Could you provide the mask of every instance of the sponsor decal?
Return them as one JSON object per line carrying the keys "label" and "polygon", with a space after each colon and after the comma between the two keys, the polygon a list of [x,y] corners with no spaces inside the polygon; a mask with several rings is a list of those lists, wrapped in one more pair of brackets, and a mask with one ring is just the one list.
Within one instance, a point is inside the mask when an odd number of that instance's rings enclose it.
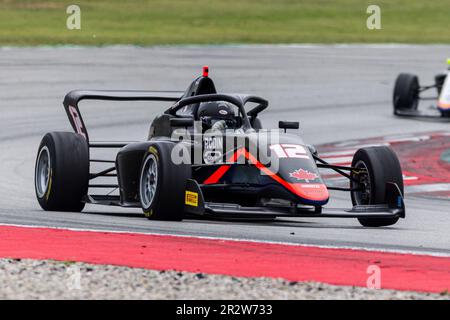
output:
{"label": "sponsor decal", "polygon": [[45,196],[45,200],[48,201],[51,191],[52,185],[52,170],[50,170],[50,174],[48,188],[47,192]]}
{"label": "sponsor decal", "polygon": [[153,215],[153,209],[151,209],[149,210],[144,212],[145,217],[149,218],[150,217]]}
{"label": "sponsor decal", "polygon": [[207,150],[214,150],[218,149],[221,150],[223,146],[223,137],[221,136],[205,136],[203,140],[204,142],[204,149]]}
{"label": "sponsor decal", "polygon": [[204,150],[203,155],[204,163],[209,164],[217,163],[221,162],[223,155],[222,148],[223,150],[223,137],[221,136],[204,136],[203,141]]}
{"label": "sponsor decal", "polygon": [[186,191],[185,194],[185,204],[188,205],[196,207],[198,207],[198,193],[189,191]]}
{"label": "sponsor decal", "polygon": [[300,187],[304,188],[313,189],[321,189],[322,187],[322,185],[320,184],[300,184]]}
{"label": "sponsor decal", "polygon": [[305,181],[307,182],[316,180],[318,177],[318,175],[314,173],[312,173],[306,170],[302,169],[298,169],[291,173],[289,173],[290,177],[295,178],[300,181]]}
{"label": "sponsor decal", "polygon": [[204,154],[203,159],[204,157],[204,162],[207,164],[221,163],[221,158],[222,160],[223,155],[221,151],[205,151]]}
{"label": "sponsor decal", "polygon": [[154,154],[156,157],[158,154],[158,152],[156,148],[152,146],[150,146],[148,150],[148,152]]}

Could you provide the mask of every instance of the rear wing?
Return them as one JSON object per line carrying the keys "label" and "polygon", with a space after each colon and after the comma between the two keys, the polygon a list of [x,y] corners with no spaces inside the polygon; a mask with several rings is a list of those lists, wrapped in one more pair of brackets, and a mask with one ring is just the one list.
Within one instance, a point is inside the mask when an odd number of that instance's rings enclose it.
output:
{"label": "rear wing", "polygon": [[118,91],[103,90],[97,91],[78,90],[76,91],[72,91],[67,94],[64,99],[63,104],[71,125],[75,132],[81,135],[89,142],[89,135],[79,109],[79,102],[83,100],[93,100],[116,101],[157,101],[176,102],[180,100],[184,92],[180,91],[138,91],[134,90]]}

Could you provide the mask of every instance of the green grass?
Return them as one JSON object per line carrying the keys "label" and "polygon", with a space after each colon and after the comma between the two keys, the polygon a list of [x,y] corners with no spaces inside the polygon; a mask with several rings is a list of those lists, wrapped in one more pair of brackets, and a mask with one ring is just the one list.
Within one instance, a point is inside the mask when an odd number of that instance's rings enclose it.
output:
{"label": "green grass", "polygon": [[[385,42],[408,43],[450,43],[450,0],[444,0],[369,0],[196,0],[72,0],[66,1],[0,0],[0,45],[33,45],[76,44],[95,45],[118,44],[152,45],[159,44],[213,44],[236,43],[374,43]],[[66,6],[74,3],[80,5],[82,12],[82,30],[66,30]],[[367,30],[366,25],[366,9],[369,4],[378,4],[382,11],[382,30]]]}

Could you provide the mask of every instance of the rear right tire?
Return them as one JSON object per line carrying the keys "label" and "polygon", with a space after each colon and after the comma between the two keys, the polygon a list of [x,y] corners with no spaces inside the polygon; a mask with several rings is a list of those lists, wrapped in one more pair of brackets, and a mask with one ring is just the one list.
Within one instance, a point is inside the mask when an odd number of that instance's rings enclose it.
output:
{"label": "rear right tire", "polygon": [[82,211],[85,205],[82,198],[87,194],[89,181],[89,148],[86,140],[81,136],[77,134],[69,132],[52,132],[45,135],[41,142],[38,152],[35,169],[35,189],[37,198],[40,205],[45,211],[67,211],[78,212]]}
{"label": "rear right tire", "polygon": [[397,114],[400,109],[405,111],[410,110],[417,110],[419,98],[419,81],[417,76],[415,75],[405,73],[401,73],[397,78],[395,84],[393,98],[394,110],[394,114]]}

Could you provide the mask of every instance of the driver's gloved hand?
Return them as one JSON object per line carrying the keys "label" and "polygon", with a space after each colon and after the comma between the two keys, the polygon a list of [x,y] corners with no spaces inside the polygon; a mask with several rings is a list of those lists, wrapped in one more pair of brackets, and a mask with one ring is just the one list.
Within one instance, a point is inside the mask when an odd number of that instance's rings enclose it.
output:
{"label": "driver's gloved hand", "polygon": [[220,120],[216,122],[212,125],[211,130],[214,131],[224,131],[226,128],[226,121],[224,120]]}
{"label": "driver's gloved hand", "polygon": [[307,145],[308,148],[312,155],[313,154],[314,156],[318,156],[318,152],[315,146],[311,145]]}

